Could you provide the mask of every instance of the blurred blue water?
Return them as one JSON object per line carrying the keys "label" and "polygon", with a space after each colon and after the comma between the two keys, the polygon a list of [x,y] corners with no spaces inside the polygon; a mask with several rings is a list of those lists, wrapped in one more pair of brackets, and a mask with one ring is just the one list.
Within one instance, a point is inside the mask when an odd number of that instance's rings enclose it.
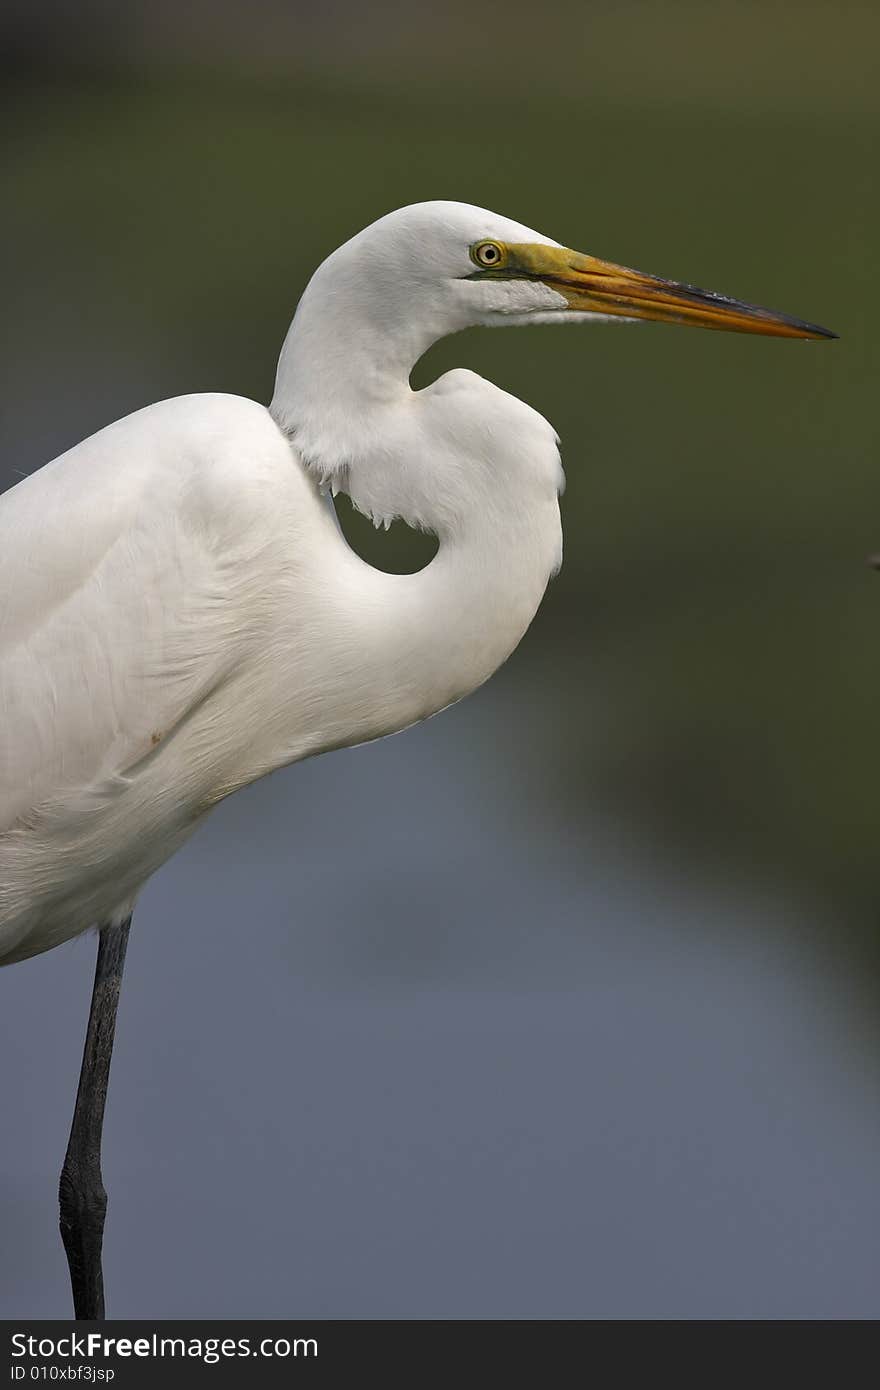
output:
{"label": "blurred blue water", "polygon": [[[871,1317],[879,1315],[876,1066],[849,983],[809,952],[810,927],[771,903],[681,882],[596,826],[553,824],[538,785],[529,693],[511,667],[469,702],[393,740],[307,762],[232,798],[144,893],[133,928],[108,1111],[105,1170],[110,1199],[106,1262],[111,1317]],[[0,1307],[7,1318],[66,1315],[66,1272],[55,1225],[55,1188],[73,1096],[93,962],[91,938],[0,973],[4,1114]]]}

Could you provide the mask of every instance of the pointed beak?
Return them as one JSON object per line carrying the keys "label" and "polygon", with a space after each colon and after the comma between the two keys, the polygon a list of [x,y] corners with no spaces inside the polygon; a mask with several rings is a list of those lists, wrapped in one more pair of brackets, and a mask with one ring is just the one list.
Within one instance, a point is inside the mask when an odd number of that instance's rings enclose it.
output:
{"label": "pointed beak", "polygon": [[570,310],[633,319],[653,320],[721,330],[790,338],[833,339],[839,335],[823,327],[687,284],[661,278],[561,247],[522,244],[509,247],[509,271],[538,279],[563,296]]}

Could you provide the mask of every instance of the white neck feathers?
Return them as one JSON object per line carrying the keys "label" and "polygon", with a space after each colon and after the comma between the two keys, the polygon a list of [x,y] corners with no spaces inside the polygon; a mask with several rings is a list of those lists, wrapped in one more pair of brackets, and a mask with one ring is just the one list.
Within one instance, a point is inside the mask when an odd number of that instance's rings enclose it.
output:
{"label": "white neck feathers", "polygon": [[432,342],[452,329],[423,303],[417,327],[382,316],[382,294],[359,295],[359,285],[332,256],[314,277],[301,302],[282,351],[271,411],[307,466],[327,488],[343,492],[378,525],[397,517],[439,536],[439,552],[425,570],[389,585],[377,573],[370,607],[394,605],[381,638],[373,623],[369,635],[370,647],[388,672],[389,727],[396,727],[432,712],[476,687],[510,654],[531,622],[549,578],[561,562],[561,529],[558,501],[563,479],[555,431],[537,412],[469,371],[451,371],[423,391],[412,392],[408,378],[413,365]]}

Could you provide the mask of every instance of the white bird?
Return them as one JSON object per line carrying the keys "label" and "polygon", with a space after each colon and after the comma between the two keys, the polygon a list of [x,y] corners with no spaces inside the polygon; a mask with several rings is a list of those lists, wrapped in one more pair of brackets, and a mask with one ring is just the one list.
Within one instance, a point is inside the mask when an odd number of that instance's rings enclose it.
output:
{"label": "white bird", "polygon": [[[320,265],[303,294],[282,351],[271,406],[224,394],[190,395],[152,405],[110,425],[15,486],[0,499],[0,965],[23,960],[97,925],[102,929],[89,1035],[62,1187],[62,1223],[79,1317],[102,1316],[100,1134],[119,982],[131,912],[143,884],[225,796],[273,770],[315,753],[380,737],[424,718],[480,686],[518,645],[562,556],[559,496],[563,478],[555,431],[535,410],[467,370],[450,371],[424,390],[412,391],[409,372],[433,342],[466,326],[647,318],[805,339],[835,336],[817,326],[577,253],[516,222],[462,203],[432,202],[394,211],[355,236]],[[378,525],[398,517],[439,537],[438,553],[422,572],[397,577],[372,569],[349,548],[326,501],[325,492],[341,490]]]}

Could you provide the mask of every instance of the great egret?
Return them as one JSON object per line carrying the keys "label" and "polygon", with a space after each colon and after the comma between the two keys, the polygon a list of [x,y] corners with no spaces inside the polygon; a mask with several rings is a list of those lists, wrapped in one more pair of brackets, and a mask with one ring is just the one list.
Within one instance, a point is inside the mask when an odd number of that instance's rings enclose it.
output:
{"label": "great egret", "polygon": [[[648,319],[796,338],[835,337],[816,325],[580,254],[518,223],[466,204],[432,202],[395,210],[356,235],[319,266],[302,297],[283,348],[270,408],[227,394],[190,395],[154,404],[107,427],[5,493],[0,507],[0,964],[23,960],[96,925],[100,930],[95,986],[72,1129],[61,1181],[61,1221],[78,1319],[104,1316],[101,1247],[106,1198],[101,1180],[100,1141],[118,995],[131,912],[142,886],[221,799],[272,770],[318,752],[380,737],[424,718],[478,687],[516,648],[561,560],[560,461],[554,429],[533,409],[467,370],[453,370],[417,393],[408,385],[411,368],[435,340],[469,326],[612,319]],[[439,538],[436,558],[419,573],[400,577],[372,570],[345,544],[323,494],[342,490],[377,524],[399,517]]]}

